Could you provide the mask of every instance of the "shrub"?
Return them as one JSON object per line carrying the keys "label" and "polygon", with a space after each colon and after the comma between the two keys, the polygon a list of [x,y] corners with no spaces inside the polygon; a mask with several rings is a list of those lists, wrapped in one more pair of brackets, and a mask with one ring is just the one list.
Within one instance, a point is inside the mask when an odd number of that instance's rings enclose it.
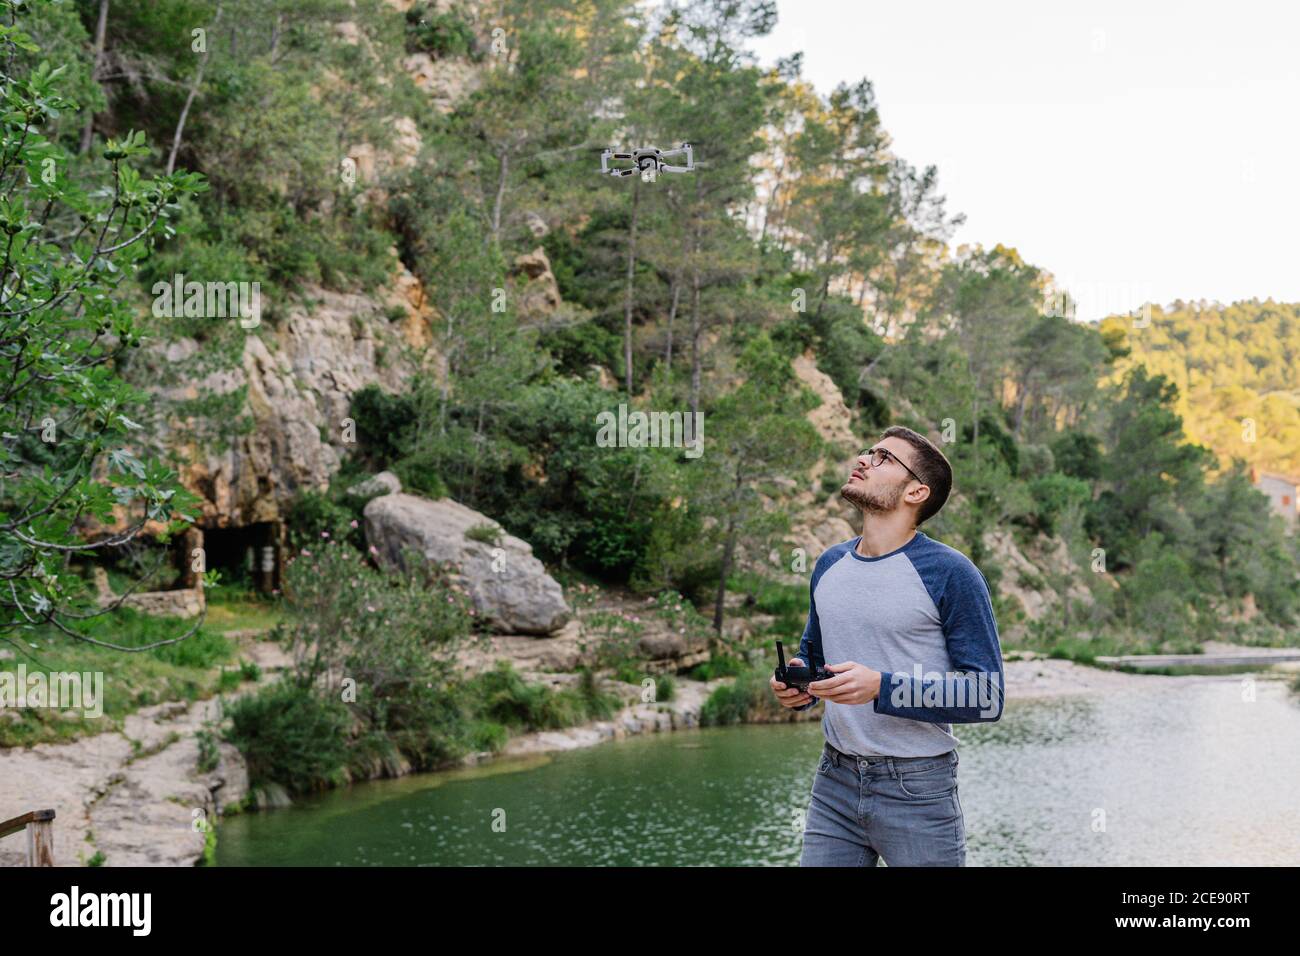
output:
{"label": "shrub", "polygon": [[270,685],[259,692],[236,700],[226,708],[232,724],[225,738],[237,746],[245,758],[252,786],[278,782],[289,791],[299,793],[322,789],[344,782],[351,722],[347,707],[338,697],[322,697],[309,688],[290,681]]}
{"label": "shrub", "polygon": [[334,540],[345,541],[359,549],[364,546],[364,533],[361,527],[360,502],[355,509],[330,493],[307,489],[296,498],[290,508],[286,518],[289,546],[295,550],[312,547],[324,540]]}
{"label": "shrub", "polygon": [[700,721],[703,726],[734,724],[751,721],[758,717],[771,718],[787,712],[777,701],[771,690],[769,681],[772,671],[765,667],[741,670],[732,684],[722,685],[712,693],[701,709]]}
{"label": "shrub", "polygon": [[501,529],[496,525],[484,523],[469,527],[464,534],[467,539],[494,546],[498,544],[501,536]]}
{"label": "shrub", "polygon": [[471,25],[454,12],[436,13],[430,3],[418,3],[406,12],[407,38],[407,48],[409,52],[426,52],[434,59],[446,57],[471,55],[476,60],[482,59],[476,48],[475,36]]}
{"label": "shrub", "polygon": [[656,702],[668,702],[674,700],[676,696],[676,679],[670,674],[663,674],[656,681]]}

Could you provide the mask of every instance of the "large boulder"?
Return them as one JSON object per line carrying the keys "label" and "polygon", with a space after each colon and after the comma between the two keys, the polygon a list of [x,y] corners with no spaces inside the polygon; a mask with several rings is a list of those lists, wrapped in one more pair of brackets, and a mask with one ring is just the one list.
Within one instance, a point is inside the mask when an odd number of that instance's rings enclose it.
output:
{"label": "large boulder", "polygon": [[508,534],[485,515],[450,499],[431,500],[404,493],[391,493],[369,501],[364,510],[367,537],[382,564],[399,567],[408,548],[430,562],[449,565],[458,574],[471,595],[476,610],[497,632],[544,635],[559,631],[571,616],[560,585],[547,573],[527,542]]}

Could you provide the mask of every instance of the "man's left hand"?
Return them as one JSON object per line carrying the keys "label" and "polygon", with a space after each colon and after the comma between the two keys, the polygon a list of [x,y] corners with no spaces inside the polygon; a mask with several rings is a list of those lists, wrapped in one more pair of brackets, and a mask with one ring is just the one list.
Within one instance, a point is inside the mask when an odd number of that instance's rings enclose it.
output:
{"label": "man's left hand", "polygon": [[841,704],[865,704],[875,699],[879,693],[882,673],[855,662],[849,661],[836,664],[827,665],[827,669],[836,673],[835,677],[809,683],[807,692],[821,699]]}

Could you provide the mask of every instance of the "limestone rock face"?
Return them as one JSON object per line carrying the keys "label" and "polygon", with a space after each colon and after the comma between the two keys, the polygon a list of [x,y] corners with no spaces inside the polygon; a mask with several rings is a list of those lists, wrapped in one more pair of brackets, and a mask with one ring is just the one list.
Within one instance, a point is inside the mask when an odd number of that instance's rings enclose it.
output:
{"label": "limestone rock face", "polygon": [[[483,514],[450,499],[431,500],[401,492],[375,497],[364,509],[366,535],[384,565],[401,566],[407,548],[416,551],[428,562],[450,566],[467,588],[478,612],[497,632],[545,635],[559,631],[571,616],[560,585],[549,576],[527,542],[508,534]],[[498,533],[494,543],[466,535],[473,528],[495,528]]]}
{"label": "limestone rock face", "polygon": [[[393,283],[388,299],[314,288],[281,319],[247,332],[238,367],[217,370],[198,380],[155,390],[164,399],[194,399],[206,390],[218,396],[247,388],[245,407],[254,427],[221,450],[187,451],[182,481],[203,499],[201,524],[208,527],[238,526],[281,519],[288,504],[303,489],[323,490],[338,467],[349,442],[357,439],[348,413],[353,392],[372,383],[390,392],[400,392],[415,369],[414,349],[426,364],[437,364],[437,353],[419,348],[428,338],[428,313],[411,304],[411,276],[400,268],[409,281]],[[184,337],[167,344],[159,362],[180,362],[192,356],[201,346]]]}
{"label": "limestone rock face", "polygon": [[516,257],[514,267],[518,314],[526,321],[537,321],[550,316],[560,308],[561,302],[557,281],[552,271],[549,259],[543,247],[539,246],[530,252]]}
{"label": "limestone rock face", "polygon": [[403,68],[418,88],[427,93],[436,109],[445,114],[453,110],[457,102],[479,87],[483,72],[469,61],[462,58],[451,58],[435,60],[426,52],[418,52],[410,55],[403,61]]}

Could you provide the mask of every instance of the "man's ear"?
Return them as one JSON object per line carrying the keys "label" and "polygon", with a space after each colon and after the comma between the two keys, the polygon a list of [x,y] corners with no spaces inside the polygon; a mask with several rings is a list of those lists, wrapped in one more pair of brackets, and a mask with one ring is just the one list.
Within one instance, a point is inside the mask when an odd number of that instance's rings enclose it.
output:
{"label": "man's ear", "polygon": [[926,485],[919,485],[907,492],[907,498],[909,502],[918,506],[924,503],[930,496],[930,488]]}

